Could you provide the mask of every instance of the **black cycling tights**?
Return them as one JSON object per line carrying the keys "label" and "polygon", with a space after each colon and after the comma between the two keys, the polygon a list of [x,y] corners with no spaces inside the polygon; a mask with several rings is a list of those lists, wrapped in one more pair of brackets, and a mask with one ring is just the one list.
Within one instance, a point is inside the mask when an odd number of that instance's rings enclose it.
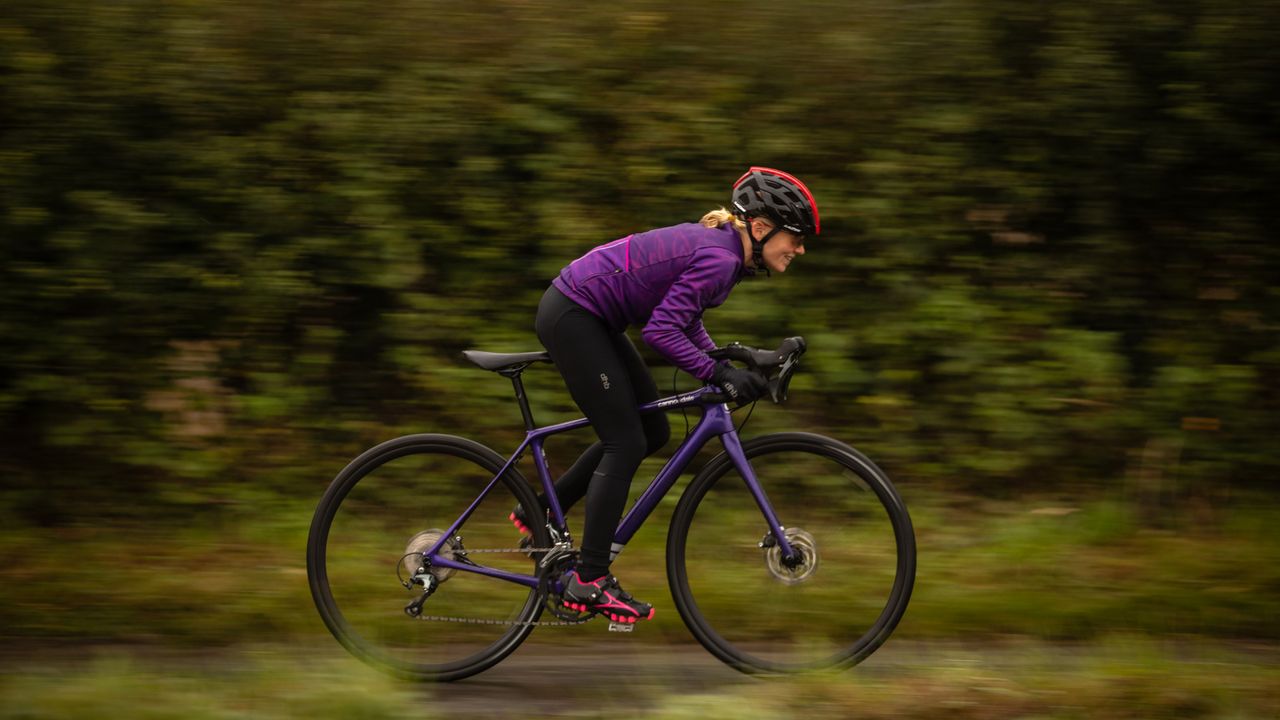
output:
{"label": "black cycling tights", "polygon": [[[630,483],[642,460],[668,443],[670,429],[664,413],[639,414],[636,405],[658,399],[657,387],[637,350],[625,333],[612,332],[602,320],[576,303],[553,286],[546,291],[539,305],[535,326],[536,333],[562,375],[572,398],[590,422],[599,438],[554,485],[560,502],[565,511],[585,495],[586,509],[581,547],[580,577],[587,581],[608,573],[613,536],[625,509]],[[545,496],[538,499],[546,506]]]}

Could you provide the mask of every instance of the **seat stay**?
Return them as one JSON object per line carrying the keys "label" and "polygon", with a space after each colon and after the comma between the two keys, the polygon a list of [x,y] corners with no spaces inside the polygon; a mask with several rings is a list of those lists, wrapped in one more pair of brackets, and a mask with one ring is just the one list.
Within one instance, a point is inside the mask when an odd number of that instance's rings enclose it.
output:
{"label": "seat stay", "polygon": [[530,438],[526,438],[493,478],[485,487],[467,509],[461,514],[428,551],[424,552],[424,557],[430,558],[434,562],[437,558],[437,554],[446,542],[455,536],[459,528],[466,522],[501,479],[515,464],[522,456],[526,447],[530,444]]}

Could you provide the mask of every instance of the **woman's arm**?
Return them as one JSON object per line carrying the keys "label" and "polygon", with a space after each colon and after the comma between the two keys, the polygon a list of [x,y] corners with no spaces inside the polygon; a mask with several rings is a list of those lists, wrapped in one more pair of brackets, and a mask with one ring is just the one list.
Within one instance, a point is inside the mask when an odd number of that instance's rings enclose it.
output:
{"label": "woman's arm", "polygon": [[[702,380],[710,379],[717,364],[705,352],[714,345],[701,324],[702,311],[733,285],[741,260],[728,251],[716,248],[707,248],[695,254],[686,268],[670,287],[663,299],[654,310],[642,331],[642,336],[645,342],[679,368]],[[690,332],[703,328],[696,338]]]}

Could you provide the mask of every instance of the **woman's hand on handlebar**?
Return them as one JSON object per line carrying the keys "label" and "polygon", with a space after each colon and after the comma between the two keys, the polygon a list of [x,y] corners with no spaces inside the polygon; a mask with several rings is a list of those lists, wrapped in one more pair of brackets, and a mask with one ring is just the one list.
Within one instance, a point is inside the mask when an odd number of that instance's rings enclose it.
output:
{"label": "woman's hand on handlebar", "polygon": [[754,371],[739,369],[726,364],[717,364],[711,379],[712,383],[719,387],[729,398],[740,404],[748,403],[757,400],[768,392],[768,384],[766,379],[760,374]]}

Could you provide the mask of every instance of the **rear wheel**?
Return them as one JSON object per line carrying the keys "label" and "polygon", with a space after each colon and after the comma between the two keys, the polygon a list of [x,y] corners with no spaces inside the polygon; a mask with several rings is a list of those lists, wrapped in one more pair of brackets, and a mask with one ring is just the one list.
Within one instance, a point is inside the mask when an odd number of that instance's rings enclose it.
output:
{"label": "rear wheel", "polygon": [[801,553],[798,562],[783,557],[750,490],[726,453],[716,457],[695,478],[681,498],[672,519],[667,552],[669,582],[679,612],[692,633],[715,656],[745,673],[785,673],[849,667],[866,658],[886,640],[906,610],[914,578],[916,555],[913,531],[905,505],[883,472],[858,451],[836,440],[806,433],[785,433],[756,438],[744,444],[745,455],[784,528],[788,542]]}
{"label": "rear wheel", "polygon": [[[412,435],[375,446],[350,463],[331,484],[315,512],[308,542],[308,572],[313,599],[326,625],[343,646],[366,662],[405,676],[425,680],[455,680],[486,670],[514,650],[530,633],[543,608],[541,593],[525,586],[465,571],[433,571],[438,587],[421,608],[422,617],[447,617],[450,621],[415,619],[406,614],[405,606],[422,595],[422,585],[403,586],[421,563],[421,555],[459,518],[506,463],[489,448],[467,439],[445,435]],[[507,518],[517,502],[528,508],[537,507],[536,496],[515,468],[509,469],[449,541],[445,555],[469,557],[475,564],[530,575],[537,570],[526,554],[465,553],[469,550],[515,548],[521,538]],[[533,522],[530,528],[535,548],[550,546],[546,524]]]}

